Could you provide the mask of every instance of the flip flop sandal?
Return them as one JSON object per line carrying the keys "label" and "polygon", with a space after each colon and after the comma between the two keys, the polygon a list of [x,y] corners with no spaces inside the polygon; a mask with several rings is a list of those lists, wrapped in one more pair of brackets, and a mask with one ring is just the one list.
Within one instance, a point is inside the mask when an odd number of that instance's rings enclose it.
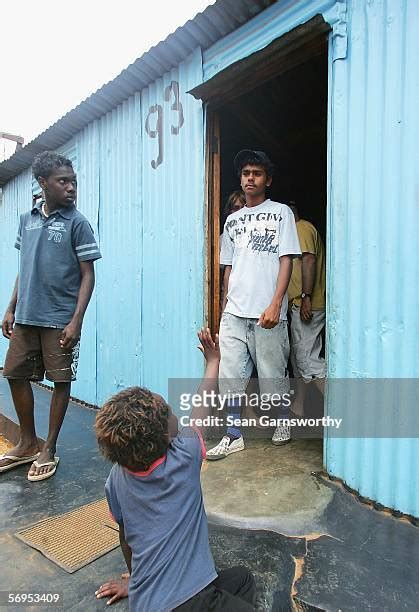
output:
{"label": "flip flop sandal", "polygon": [[5,472],[23,464],[32,463],[37,459],[40,453],[39,452],[35,454],[36,455],[20,457],[7,454],[0,456],[0,461],[6,459],[13,462],[4,466],[0,466],[0,473]]}
{"label": "flip flop sandal", "polygon": [[47,479],[54,475],[56,471],[59,460],[59,457],[54,457],[54,460],[48,462],[40,463],[36,460],[32,463],[38,468],[50,466],[55,466],[51,470],[43,474],[35,475],[28,475],[27,477],[29,481],[39,481]]}

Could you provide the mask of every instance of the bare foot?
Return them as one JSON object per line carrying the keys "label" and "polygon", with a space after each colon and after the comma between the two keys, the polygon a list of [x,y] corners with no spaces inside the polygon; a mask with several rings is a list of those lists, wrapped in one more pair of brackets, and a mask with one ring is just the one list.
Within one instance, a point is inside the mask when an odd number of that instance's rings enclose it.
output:
{"label": "bare foot", "polygon": [[[55,450],[44,448],[40,453],[39,457],[37,458],[37,462],[40,464],[54,461]],[[53,469],[55,465],[51,465],[40,467],[38,467],[34,464],[32,464],[28,473],[28,476],[39,475],[45,474]]]}
{"label": "bare foot", "polygon": [[[39,450],[38,442],[36,439],[28,443],[19,442],[16,446],[9,450],[3,454],[19,457],[31,457],[36,454]],[[0,459],[0,467],[2,467],[15,463],[13,460],[7,459]]]}

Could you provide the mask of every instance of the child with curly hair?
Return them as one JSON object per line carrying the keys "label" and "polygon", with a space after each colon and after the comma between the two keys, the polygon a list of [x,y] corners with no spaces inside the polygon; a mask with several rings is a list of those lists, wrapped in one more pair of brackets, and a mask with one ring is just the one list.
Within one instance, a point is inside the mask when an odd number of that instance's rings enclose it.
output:
{"label": "child with curly hair", "polygon": [[[96,420],[96,433],[100,450],[114,465],[106,483],[105,491],[112,517],[119,524],[120,542],[130,575],[120,580],[103,584],[96,592],[96,598],[108,597],[108,605],[128,595],[131,612],[163,612],[173,610],[184,612],[203,610],[246,612],[254,609],[255,586],[253,576],[243,567],[231,568],[217,573],[209,545],[207,520],[203,503],[200,481],[201,464],[205,454],[205,446],[200,430],[187,426],[177,432],[177,420],[168,405],[162,397],[144,388],[132,387],[119,393],[108,400],[98,414]],[[214,343],[209,329],[201,329],[198,335],[206,362],[205,374],[198,391],[202,395],[216,389],[220,356],[217,336]],[[205,416],[205,407],[192,411],[191,422]]]}

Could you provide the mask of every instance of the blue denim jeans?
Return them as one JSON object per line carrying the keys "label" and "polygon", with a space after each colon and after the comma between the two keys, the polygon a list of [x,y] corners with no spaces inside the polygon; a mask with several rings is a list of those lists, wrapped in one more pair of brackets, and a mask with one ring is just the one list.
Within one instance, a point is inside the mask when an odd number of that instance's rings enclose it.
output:
{"label": "blue denim jeans", "polygon": [[260,394],[283,394],[289,392],[289,382],[287,366],[290,351],[287,327],[287,321],[281,320],[273,329],[266,329],[256,325],[258,319],[248,318],[242,318],[229,313],[223,313],[221,320],[219,336],[220,340],[221,359],[219,373],[219,388],[221,395],[233,394],[244,394],[252,373],[254,363],[258,373]]}

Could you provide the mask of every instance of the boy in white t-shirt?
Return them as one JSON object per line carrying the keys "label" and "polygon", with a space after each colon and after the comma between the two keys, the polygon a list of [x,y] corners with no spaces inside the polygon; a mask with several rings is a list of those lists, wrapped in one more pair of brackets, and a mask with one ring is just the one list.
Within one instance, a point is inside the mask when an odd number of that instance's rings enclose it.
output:
{"label": "boy in white t-shirt", "polygon": [[[301,254],[293,213],[286,205],[266,199],[266,189],[272,184],[273,164],[263,151],[242,150],[236,156],[233,162],[247,201],[245,207],[229,216],[225,222],[221,249],[220,264],[225,264],[223,312],[220,325],[220,339],[221,359],[219,377],[220,394],[228,396],[227,404],[230,426],[219,444],[207,453],[207,460],[219,460],[234,452],[244,450],[244,443],[239,426],[243,398],[254,364],[257,368],[261,395],[266,398],[276,394],[275,399],[282,419],[287,416],[287,402],[277,399],[289,390],[287,366],[289,354],[289,346],[287,326],[287,290],[292,270],[292,258]],[[290,428],[279,423],[272,438],[273,444],[280,445],[290,441]]]}

